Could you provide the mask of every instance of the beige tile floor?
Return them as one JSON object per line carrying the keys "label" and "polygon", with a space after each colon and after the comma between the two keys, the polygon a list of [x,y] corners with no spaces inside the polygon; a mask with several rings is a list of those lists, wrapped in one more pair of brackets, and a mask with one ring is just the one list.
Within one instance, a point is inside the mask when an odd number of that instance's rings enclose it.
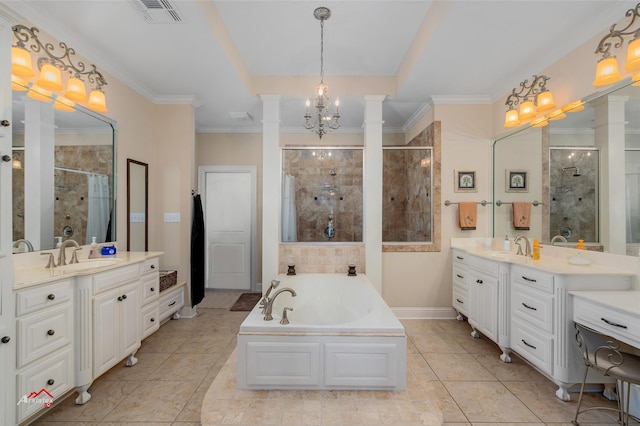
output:
{"label": "beige tile floor", "polygon": [[[237,331],[247,313],[228,311],[239,292],[209,292],[198,309],[199,317],[168,322],[143,342],[138,354],[139,363],[133,367],[117,366],[95,381],[91,389],[92,401],[79,407],[69,398],[55,406],[34,424],[41,425],[162,426],[225,425],[367,425],[390,424],[401,426],[424,424],[469,425],[569,425],[575,411],[577,395],[572,402],[562,402],[554,396],[555,386],[514,355],[512,364],[504,364],[498,359],[499,349],[484,338],[471,339],[468,324],[452,320],[403,320],[408,336],[408,389],[402,392],[346,391],[240,391],[235,388],[235,348]],[[580,417],[584,425],[615,425],[615,418],[609,414],[592,412]],[[612,404],[598,394],[588,394],[588,405]]]}

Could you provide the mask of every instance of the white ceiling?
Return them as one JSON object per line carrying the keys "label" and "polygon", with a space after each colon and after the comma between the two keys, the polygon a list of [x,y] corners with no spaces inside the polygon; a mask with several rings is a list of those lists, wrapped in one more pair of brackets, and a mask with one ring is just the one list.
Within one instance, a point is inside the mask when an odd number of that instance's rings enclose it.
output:
{"label": "white ceiling", "polygon": [[[534,1],[462,0],[386,0],[320,1],[170,0],[182,22],[147,23],[130,0],[16,0],[2,2],[27,21],[74,47],[75,51],[155,103],[191,103],[195,106],[196,130],[204,132],[260,131],[262,114],[260,94],[282,94],[281,124],[284,132],[302,130],[305,97],[313,95],[313,87],[320,79],[320,23],[312,15],[317,6],[330,7],[333,16],[324,23],[324,70],[331,97],[340,96],[343,127],[338,131],[361,132],[364,112],[363,94],[384,94],[383,115],[385,132],[405,129],[432,98],[481,102],[490,102],[503,96],[521,81],[542,70],[595,35],[606,34],[609,26],[623,18],[625,11],[635,6],[635,1],[592,0],[587,1],[540,0]],[[233,112],[247,112],[249,119],[231,118]],[[548,85],[553,89],[552,75]]]}

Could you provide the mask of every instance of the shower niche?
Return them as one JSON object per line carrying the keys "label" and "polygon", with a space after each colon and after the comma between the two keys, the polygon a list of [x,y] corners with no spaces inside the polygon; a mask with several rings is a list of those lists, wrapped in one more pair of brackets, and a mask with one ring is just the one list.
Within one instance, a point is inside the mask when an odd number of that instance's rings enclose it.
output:
{"label": "shower niche", "polygon": [[289,147],[282,150],[282,205],[281,210],[282,242],[362,242],[363,238],[362,224],[363,182],[363,152],[362,148],[328,147],[315,148],[309,147]]}
{"label": "shower niche", "polygon": [[599,151],[592,147],[550,147],[549,151],[550,201],[550,236],[561,235],[571,242],[576,242],[580,239],[587,241],[598,241],[598,199]]}

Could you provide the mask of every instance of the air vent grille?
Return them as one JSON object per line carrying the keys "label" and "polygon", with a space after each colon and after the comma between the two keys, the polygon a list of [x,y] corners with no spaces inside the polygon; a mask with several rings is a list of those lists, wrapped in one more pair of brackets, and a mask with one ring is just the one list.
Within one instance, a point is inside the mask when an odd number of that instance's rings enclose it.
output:
{"label": "air vent grille", "polygon": [[179,23],[183,22],[182,15],[175,5],[170,0],[130,0],[131,4],[147,23]]}

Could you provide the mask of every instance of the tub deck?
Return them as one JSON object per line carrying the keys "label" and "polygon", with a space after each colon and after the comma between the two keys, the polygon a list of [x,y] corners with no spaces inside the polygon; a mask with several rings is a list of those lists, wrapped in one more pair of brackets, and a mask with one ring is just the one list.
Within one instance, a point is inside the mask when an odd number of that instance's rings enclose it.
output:
{"label": "tub deck", "polygon": [[[404,328],[365,276],[351,277],[328,274],[302,274],[293,280],[284,276],[279,277],[281,283],[278,289],[290,287],[295,289],[297,296],[291,299],[287,293],[279,305],[274,304],[273,321],[264,321],[259,306],[255,307],[241,326],[237,339],[238,373],[238,389],[307,389],[326,390],[335,389],[398,390],[406,389],[406,336]],[[295,309],[289,313],[290,324],[280,325],[281,309],[286,305]],[[313,315],[322,315],[316,325],[313,320]],[[343,306],[336,308],[335,304],[339,298]],[[318,292],[319,287],[329,292]]]}

